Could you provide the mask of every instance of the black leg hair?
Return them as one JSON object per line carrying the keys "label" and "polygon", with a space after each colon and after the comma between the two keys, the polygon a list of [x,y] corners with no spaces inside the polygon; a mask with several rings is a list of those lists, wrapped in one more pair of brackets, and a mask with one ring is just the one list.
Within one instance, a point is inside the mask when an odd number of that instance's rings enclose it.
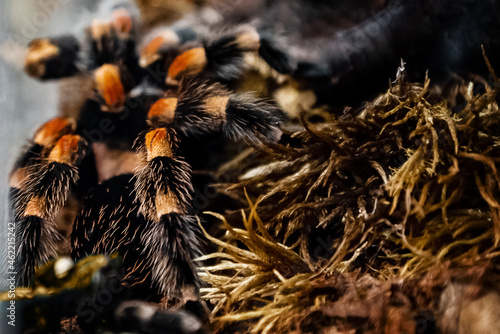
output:
{"label": "black leg hair", "polygon": [[175,29],[167,27],[159,27],[161,28],[154,29],[143,37],[140,48],[140,57],[139,62],[140,66],[144,68],[149,67],[153,64],[159,64],[162,70],[166,71],[165,63],[170,63],[179,53],[179,46],[192,43],[198,38],[196,32],[189,28],[185,28]]}
{"label": "black leg hair", "polygon": [[126,9],[120,8],[113,11],[111,20],[95,19],[87,29],[85,38],[80,39],[71,35],[52,38],[42,38],[33,40],[30,44],[25,61],[25,72],[33,77],[41,80],[58,79],[70,77],[93,70],[105,64],[112,63],[124,66],[136,77],[141,77],[143,72],[138,63],[138,57],[136,50],[134,20]]}
{"label": "black leg hair", "polygon": [[21,184],[21,189],[14,204],[16,229],[17,255],[16,269],[19,278],[15,283],[22,286],[29,285],[36,267],[46,262],[56,254],[55,243],[59,237],[54,225],[53,219],[66,201],[70,189],[79,179],[77,166],[86,149],[86,142],[77,135],[65,135],[59,139],[48,155]]}
{"label": "black leg hair", "polygon": [[275,38],[273,38],[271,34],[267,33],[260,33],[260,41],[259,54],[262,59],[268,63],[268,65],[279,73],[284,74],[293,74],[297,67],[297,62],[289,53],[285,51],[285,47]]}
{"label": "black leg hair", "polygon": [[151,269],[151,277],[154,285],[160,293],[168,297],[191,298],[197,295],[200,283],[193,260],[201,254],[201,250],[197,220],[195,216],[189,214],[193,189],[191,181],[191,168],[181,157],[177,156],[177,146],[175,129],[167,128],[158,128],[146,133],[139,149],[144,158],[144,165],[136,175],[136,188],[137,200],[140,204],[140,213],[144,215],[150,223],[149,228],[141,237],[143,252]]}
{"label": "black leg hair", "polygon": [[124,8],[120,8],[113,11],[111,20],[94,19],[86,32],[86,39],[84,46],[82,62],[84,62],[84,67],[88,70],[94,69],[108,63],[120,64],[126,67],[135,74],[139,74],[138,60],[138,56],[136,52],[136,45],[135,40],[136,34],[134,20],[128,11]]}
{"label": "black leg hair", "polygon": [[197,226],[197,218],[191,215],[172,213],[162,215],[159,222],[152,224],[150,229],[145,232],[141,239],[144,246],[144,253],[147,258],[148,264],[151,269],[151,277],[153,284],[158,290],[162,294],[168,297],[191,298],[197,295],[200,285],[200,281],[196,272],[196,267],[193,260],[201,255],[201,247],[199,239],[199,232]]}
{"label": "black leg hair", "polygon": [[30,44],[25,61],[25,70],[28,75],[41,80],[58,79],[72,76],[79,72],[77,65],[80,49],[81,49],[79,41],[73,36],[63,36],[55,38],[34,39]]}
{"label": "black leg hair", "polygon": [[258,54],[273,68],[280,73],[292,74],[296,66],[295,62],[282,46],[268,34],[260,35],[252,26],[245,25],[232,28],[229,34],[226,29],[223,33],[213,33],[207,38],[203,38],[197,42],[190,42],[183,44],[180,40],[179,34],[168,30],[161,30],[157,32],[157,36],[144,46],[141,55],[141,61],[143,68],[159,60],[160,64],[165,64],[167,71],[166,84],[171,85],[176,85],[184,78],[190,78],[197,76],[220,82],[230,82],[239,78],[244,68],[244,56],[249,53]]}
{"label": "black leg hair", "polygon": [[167,98],[157,101],[151,108],[148,116],[152,124],[163,125],[171,125],[186,135],[199,133],[216,132],[221,132],[228,138],[234,140],[242,139],[255,145],[261,142],[275,142],[279,140],[281,133],[279,127],[280,123],[284,121],[285,117],[281,110],[274,104],[254,97],[250,94],[231,94],[220,85],[204,83],[205,84],[187,84],[179,88],[178,98]]}
{"label": "black leg hair", "polygon": [[17,196],[21,193],[21,188],[27,177],[35,172],[34,168],[42,163],[42,158],[46,156],[60,138],[75,131],[76,122],[72,119],[68,118],[62,118],[58,117],[48,121],[38,128],[30,142],[23,148],[22,152],[15,162],[9,177],[9,184],[10,188],[9,197],[9,209],[12,220],[16,216],[15,209],[18,200]]}

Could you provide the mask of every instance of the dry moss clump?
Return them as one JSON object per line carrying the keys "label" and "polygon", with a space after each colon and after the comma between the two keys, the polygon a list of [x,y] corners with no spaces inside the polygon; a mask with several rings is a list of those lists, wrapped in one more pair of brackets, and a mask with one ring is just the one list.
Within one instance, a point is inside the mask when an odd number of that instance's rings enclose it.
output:
{"label": "dry moss clump", "polygon": [[403,69],[399,69],[396,81],[387,92],[359,111],[349,111],[331,121],[312,125],[303,120],[304,130],[290,134],[288,143],[264,149],[260,159],[261,165],[245,171],[238,183],[230,186],[233,196],[248,202],[251,210],[242,210],[244,228],[236,228],[238,223],[231,214],[230,224],[220,215],[226,234],[224,241],[208,236],[221,250],[203,259],[221,259],[216,265],[202,268],[200,273],[209,285],[202,293],[213,305],[214,324],[219,332],[224,329],[259,332],[318,332],[359,330],[366,333],[414,333],[423,322],[429,328],[437,325],[444,329],[442,291],[451,281],[478,286],[473,295],[479,296],[484,289],[498,289],[498,262],[500,235],[500,112],[496,101],[498,81],[492,70],[495,86],[479,79],[469,83],[458,80],[446,89],[447,93],[432,91],[429,79],[422,84],[408,82]]}

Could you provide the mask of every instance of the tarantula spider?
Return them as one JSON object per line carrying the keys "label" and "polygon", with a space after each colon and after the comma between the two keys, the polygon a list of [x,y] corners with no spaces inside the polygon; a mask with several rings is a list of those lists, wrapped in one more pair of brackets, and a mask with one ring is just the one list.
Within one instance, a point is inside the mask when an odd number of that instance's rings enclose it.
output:
{"label": "tarantula spider", "polygon": [[150,287],[160,295],[185,300],[197,295],[200,284],[193,259],[201,253],[197,221],[192,205],[191,167],[183,157],[183,138],[210,133],[221,133],[231,140],[244,140],[252,144],[277,141],[280,134],[279,125],[283,117],[281,112],[275,105],[250,96],[231,93],[222,83],[229,83],[240,75],[244,56],[251,53],[259,54],[281,73],[290,70],[289,58],[270,39],[261,36],[252,26],[240,26],[219,34],[203,34],[182,26],[159,28],[141,35],[139,22],[130,6],[114,7],[110,20],[95,19],[87,29],[84,38],[69,36],[33,40],[30,45],[24,68],[29,75],[42,80],[75,77],[91,83],[88,95],[75,117],[58,117],[47,122],[35,132],[33,139],[17,161],[11,174],[11,208],[17,231],[17,285],[30,285],[36,268],[56,255],[56,242],[59,238],[54,221],[70,194],[75,194],[81,201],[72,228],[70,245],[72,257],[76,260],[90,254],[118,252],[122,255],[126,282]]}

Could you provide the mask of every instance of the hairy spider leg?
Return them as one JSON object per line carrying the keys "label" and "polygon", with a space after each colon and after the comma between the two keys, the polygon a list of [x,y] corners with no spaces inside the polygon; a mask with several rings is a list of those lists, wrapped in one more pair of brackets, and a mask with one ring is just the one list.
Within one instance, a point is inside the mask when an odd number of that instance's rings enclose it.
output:
{"label": "hairy spider leg", "polygon": [[79,72],[77,64],[79,56],[79,52],[81,49],[80,44],[76,37],[68,35],[54,38],[46,38],[36,39],[30,42],[24,65],[25,72],[32,77],[40,80],[57,79],[73,76]]}
{"label": "hairy spider leg", "polygon": [[169,55],[173,50],[186,43],[195,41],[198,37],[196,33],[191,28],[185,28],[177,29],[166,27],[161,27],[156,29],[155,29],[143,37],[140,49],[140,56],[139,63],[141,67],[146,68],[163,59],[164,63],[169,56]]}
{"label": "hairy spider leg", "polygon": [[14,219],[15,215],[14,210],[17,197],[20,193],[22,185],[26,179],[42,161],[42,157],[48,153],[59,139],[63,136],[74,132],[76,128],[76,123],[74,119],[68,118],[57,117],[46,122],[35,131],[33,137],[23,149],[21,153],[15,162],[9,177],[9,201],[10,219]]}
{"label": "hairy spider leg", "polygon": [[119,66],[111,64],[104,64],[95,70],[93,74],[96,87],[96,91],[98,96],[102,102],[102,105],[106,111],[119,111],[123,107],[126,97],[127,92],[122,81],[123,74],[125,70],[121,69]]}
{"label": "hairy spider leg", "polygon": [[16,250],[19,258],[16,264],[18,276],[16,283],[21,286],[30,285],[36,267],[41,265],[56,255],[55,242],[59,237],[53,220],[66,201],[69,191],[79,180],[78,165],[85,154],[87,146],[86,140],[77,135],[68,134],[61,137],[49,152],[21,183],[19,192],[15,199],[14,205],[16,232]]}
{"label": "hairy spider leg", "polygon": [[160,293],[168,298],[175,297],[184,300],[197,299],[200,283],[194,261],[201,253],[200,236],[196,217],[190,213],[193,189],[191,179],[191,167],[177,154],[178,146],[175,129],[167,127],[159,127],[151,130],[144,135],[139,150],[144,158],[143,167],[137,171],[135,185],[136,199],[140,206],[139,211],[149,222],[141,237],[146,264],[151,268],[151,278],[154,286]]}
{"label": "hairy spider leg", "polygon": [[147,38],[142,48],[140,62],[142,67],[147,67],[153,64],[160,65],[155,67],[160,72],[166,71],[165,83],[170,86],[176,86],[184,78],[192,78],[199,75],[216,81],[229,82],[239,78],[244,68],[244,54],[258,54],[273,68],[279,72],[291,74],[295,66],[293,60],[278,43],[269,36],[265,34],[260,35],[253,27],[245,25],[232,28],[229,32],[208,34],[208,38],[194,34],[190,34],[190,30],[173,30],[165,28],[154,31]]}
{"label": "hairy spider leg", "polygon": [[93,70],[106,63],[116,63],[129,68],[132,73],[137,74],[142,73],[137,63],[138,57],[135,50],[136,45],[135,41],[134,20],[126,9],[118,8],[112,12],[110,20],[94,19],[89,27],[87,27],[85,37],[81,39],[75,36],[67,35],[51,38],[42,38],[33,40],[29,46],[25,61],[25,70],[28,75],[40,80],[60,79],[70,77]]}
{"label": "hairy spider leg", "polygon": [[252,144],[258,144],[264,142],[272,143],[278,141],[281,135],[280,124],[284,121],[285,117],[281,110],[274,104],[257,98],[250,94],[232,94],[220,85],[205,83],[190,83],[179,86],[176,97],[168,97],[158,100],[149,111],[148,117],[153,124],[171,126],[186,135],[213,132],[220,132],[226,137],[232,140],[244,140]]}
{"label": "hairy spider leg", "polygon": [[133,73],[139,73],[138,58],[136,50],[136,24],[134,19],[128,11],[124,8],[120,8],[113,11],[111,15],[111,19],[94,19],[86,31],[86,40],[84,54],[85,66],[87,70],[91,70],[108,63],[120,64],[122,66],[126,67]]}
{"label": "hairy spider leg", "polygon": [[78,121],[78,131],[83,134],[89,134],[92,140],[92,146],[99,183],[89,191],[83,200],[74,222],[71,237],[71,256],[76,260],[92,254],[104,254],[109,255],[116,253],[121,256],[124,270],[123,283],[127,285],[140,285],[138,291],[143,287],[150,289],[149,269],[142,264],[142,247],[139,241],[141,231],[147,227],[147,221],[140,215],[135,193],[133,176],[136,168],[142,161],[133,149],[133,142],[146,127],[146,113],[142,106],[151,104],[150,97],[146,94],[131,97],[124,78],[124,70],[116,65],[106,64],[94,71],[95,95],[88,99],[81,111]]}

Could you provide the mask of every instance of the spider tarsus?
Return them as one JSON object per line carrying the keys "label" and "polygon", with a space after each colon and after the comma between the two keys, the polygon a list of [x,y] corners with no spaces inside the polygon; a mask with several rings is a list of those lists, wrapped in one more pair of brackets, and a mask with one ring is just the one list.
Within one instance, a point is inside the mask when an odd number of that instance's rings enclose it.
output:
{"label": "spider tarsus", "polygon": [[277,142],[281,136],[281,132],[279,126],[285,118],[284,114],[277,106],[270,103],[243,95],[233,95],[229,100],[226,109],[225,121],[223,127],[223,131],[226,137],[236,140],[243,139],[254,144],[258,144],[262,142]]}
{"label": "spider tarsus", "polygon": [[25,59],[25,70],[27,74],[34,78],[42,80],[57,79],[73,76],[79,72],[77,64],[80,47],[79,41],[73,36],[68,35],[55,38],[46,38],[36,39],[31,42]]}
{"label": "spider tarsus", "polygon": [[269,34],[260,34],[260,43],[259,54],[262,59],[268,63],[271,68],[282,74],[293,74],[297,67],[297,63],[295,59],[290,55],[280,43]]}

